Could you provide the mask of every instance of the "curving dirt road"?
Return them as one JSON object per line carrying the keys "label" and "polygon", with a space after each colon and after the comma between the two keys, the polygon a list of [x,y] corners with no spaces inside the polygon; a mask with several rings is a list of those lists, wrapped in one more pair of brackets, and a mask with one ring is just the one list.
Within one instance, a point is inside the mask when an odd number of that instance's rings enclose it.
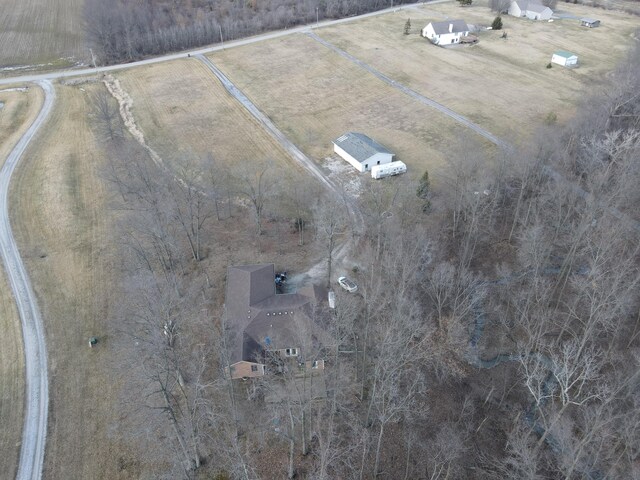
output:
{"label": "curving dirt road", "polygon": [[41,479],[47,429],[48,391],[47,355],[44,330],[36,299],[13,236],[9,219],[8,198],[9,185],[12,174],[27,147],[47,118],[55,99],[55,91],[50,81],[38,81],[45,94],[43,106],[36,119],[9,155],[0,173],[0,253],[16,302],[22,326],[26,371],[25,381],[26,387],[26,396],[22,439],[17,479],[22,480]]}

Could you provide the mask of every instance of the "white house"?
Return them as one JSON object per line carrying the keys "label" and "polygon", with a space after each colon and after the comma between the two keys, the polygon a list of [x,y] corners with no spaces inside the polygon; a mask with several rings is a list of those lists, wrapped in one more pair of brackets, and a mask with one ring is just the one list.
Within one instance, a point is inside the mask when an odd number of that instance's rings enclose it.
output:
{"label": "white house", "polygon": [[422,36],[429,39],[433,43],[437,45],[448,45],[458,43],[460,42],[460,38],[469,34],[469,28],[464,20],[458,19],[460,20],[447,20],[439,22],[432,22],[425,26],[422,31]]}
{"label": "white house", "polygon": [[508,14],[517,17],[526,17],[533,20],[549,20],[553,14],[553,11],[549,8],[533,0],[515,0],[512,1],[508,10]]}
{"label": "white house", "polygon": [[335,154],[336,153],[353,166],[360,172],[370,171],[373,165],[381,165],[389,163],[393,161],[395,155],[381,145],[365,135],[360,133],[352,132],[344,134],[333,142]]}
{"label": "white house", "polygon": [[567,67],[573,67],[577,66],[578,60],[578,56],[569,52],[560,50],[553,53],[552,57],[551,62]]}

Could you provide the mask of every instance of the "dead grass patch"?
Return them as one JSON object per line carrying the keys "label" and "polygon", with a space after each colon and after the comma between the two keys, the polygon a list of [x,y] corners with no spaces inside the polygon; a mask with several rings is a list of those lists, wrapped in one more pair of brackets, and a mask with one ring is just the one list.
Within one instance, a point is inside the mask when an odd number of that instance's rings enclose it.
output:
{"label": "dead grass patch", "polygon": [[132,112],[138,126],[145,136],[146,143],[158,153],[168,167],[175,167],[176,162],[187,162],[199,169],[204,168],[204,159],[211,154],[217,161],[230,166],[241,163],[272,160],[278,165],[291,167],[293,162],[280,147],[224,88],[207,68],[196,60],[192,59],[159,64],[116,74],[123,88],[133,100]]}
{"label": "dead grass patch", "polygon": [[[501,31],[481,31],[479,45],[438,48],[420,36],[421,29],[431,21],[440,21],[446,18],[463,18],[467,23],[489,27],[496,14],[487,8],[487,1],[481,0],[468,7],[461,8],[455,2],[401,9],[397,12],[317,30],[317,34],[402,83],[464,115],[493,133],[511,142],[528,138],[549,112],[555,112],[560,122],[569,119],[586,91],[592,90],[607,72],[611,71],[622,59],[632,43],[631,33],[638,27],[637,18],[615,11],[606,11],[579,5],[559,3],[557,11],[602,19],[602,27],[594,29],[583,28],[576,19],[555,20],[551,23],[503,16],[504,29],[509,37],[503,40]],[[556,49],[570,50],[579,56],[581,67],[576,69],[545,68]],[[408,17],[412,23],[412,35],[404,35],[402,30]]]}
{"label": "dead grass patch", "polygon": [[[37,297],[46,330],[49,359],[50,401],[47,444],[44,472],[45,478],[131,478],[132,474],[119,467],[135,456],[135,445],[123,441],[119,433],[121,423],[126,421],[116,407],[121,382],[112,368],[115,358],[109,344],[114,332],[106,320],[109,306],[115,300],[109,296],[114,281],[109,231],[110,220],[105,216],[105,190],[97,172],[101,159],[94,137],[88,127],[88,93],[101,86],[95,85],[83,92],[77,87],[57,86],[57,101],[42,132],[27,151],[15,174],[10,194],[11,216],[14,232]],[[97,348],[89,349],[88,338],[94,335],[101,339]]]}
{"label": "dead grass patch", "polygon": [[411,175],[418,177],[425,169],[442,165],[448,145],[453,142],[460,128],[454,121],[415,101],[305,35],[300,34],[213,54],[209,56],[247,96],[300,148],[313,159],[322,163],[322,159],[332,154],[332,141],[347,131],[360,131],[379,141],[397,154],[397,159],[407,163]]}
{"label": "dead grass patch", "polygon": [[[24,379],[24,359],[21,324],[13,297],[4,270],[0,274],[0,330],[3,336],[3,343],[0,349],[0,426],[0,471],[9,478],[15,476],[19,457],[23,420],[25,384]],[[0,100],[4,105],[0,112],[0,168],[19,139],[35,119],[43,100],[42,91],[38,88],[32,88],[26,92],[14,91],[0,91]]]}

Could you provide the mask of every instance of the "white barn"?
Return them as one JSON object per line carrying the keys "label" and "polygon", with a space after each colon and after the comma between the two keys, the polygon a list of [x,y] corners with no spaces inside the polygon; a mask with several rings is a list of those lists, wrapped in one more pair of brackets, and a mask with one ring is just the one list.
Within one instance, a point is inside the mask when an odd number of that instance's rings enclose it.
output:
{"label": "white barn", "polygon": [[533,0],[515,0],[512,1],[508,10],[508,14],[517,17],[526,17],[533,20],[549,20],[553,14],[553,11],[549,8]]}
{"label": "white barn", "polygon": [[447,20],[439,22],[431,22],[422,29],[422,36],[429,39],[433,43],[437,45],[448,45],[458,43],[460,42],[460,38],[469,35],[469,28],[464,20],[459,19],[457,20]]}
{"label": "white barn", "polygon": [[334,148],[334,152],[344,159],[360,172],[370,171],[374,165],[381,165],[389,163],[393,161],[395,155],[380,144],[363,134],[354,132],[348,132],[337,139],[333,141]]}
{"label": "white barn", "polygon": [[578,62],[578,56],[570,52],[560,50],[553,53],[552,57],[551,62],[567,67],[573,67],[577,66]]}

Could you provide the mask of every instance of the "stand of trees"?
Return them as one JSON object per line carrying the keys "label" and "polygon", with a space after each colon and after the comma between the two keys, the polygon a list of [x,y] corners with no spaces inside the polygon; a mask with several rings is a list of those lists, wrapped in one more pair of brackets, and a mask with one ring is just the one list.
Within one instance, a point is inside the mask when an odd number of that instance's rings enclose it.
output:
{"label": "stand of trees", "polygon": [[148,0],[133,2],[122,0],[86,0],[85,5],[85,27],[89,42],[94,49],[99,64],[108,64],[132,61],[150,55],[156,55],[236,39],[266,31],[312,23],[318,20],[340,18],[356,15],[386,8],[395,4],[410,3],[411,0],[397,0],[391,3],[387,0],[229,0],[192,0],[188,1]]}
{"label": "stand of trees", "polygon": [[[338,213],[344,208],[301,187],[276,189],[259,165],[250,171],[228,172],[224,179],[182,170],[169,176],[127,140],[115,123],[108,99],[95,97],[96,129],[113,159],[105,174],[111,183],[120,223],[122,300],[112,319],[122,327],[121,357],[131,383],[125,396],[133,434],[149,437],[148,457],[172,479],[218,474],[232,478],[450,478],[519,479],[637,478],[640,437],[640,296],[640,227],[637,219],[640,172],[640,48],[581,109],[575,120],[563,128],[544,126],[530,147],[504,152],[489,161],[471,137],[452,147],[450,166],[415,183],[401,177],[375,183],[359,200],[365,226],[355,256],[358,296],[337,291],[337,306],[325,328],[336,342],[322,347],[298,331],[309,360],[325,359],[326,399],[314,400],[315,377],[298,377],[290,371],[249,382],[231,382],[223,373],[228,361],[228,327],[220,296],[225,284],[211,284],[204,260],[218,247],[212,224],[227,215],[252,214],[251,233],[260,239],[266,212],[279,212],[316,232],[320,253],[329,266],[347,223]],[[273,190],[289,190],[286,200],[277,197]],[[425,198],[432,202],[427,214],[423,212]],[[280,401],[267,400],[284,391]]]}

